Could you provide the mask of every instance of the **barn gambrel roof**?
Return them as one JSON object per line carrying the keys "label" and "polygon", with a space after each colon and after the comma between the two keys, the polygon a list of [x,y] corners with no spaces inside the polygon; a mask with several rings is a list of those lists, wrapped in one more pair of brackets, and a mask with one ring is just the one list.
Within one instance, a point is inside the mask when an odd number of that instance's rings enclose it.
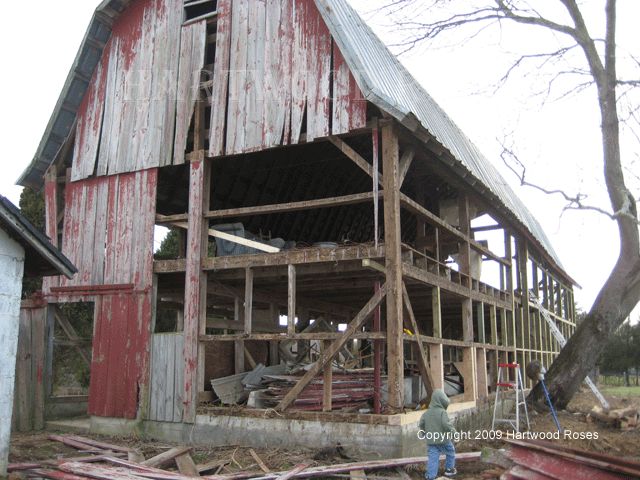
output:
{"label": "barn gambrel roof", "polygon": [[[563,271],[561,263],[542,227],[495,168],[379,39],[346,0],[314,0],[322,16],[366,99],[395,118],[420,138],[428,138],[439,143],[448,153],[444,159],[467,181],[484,195],[492,199],[502,213],[519,225],[524,233],[548,255],[549,260]],[[133,0],[104,0],[97,8],[41,142],[34,158],[18,180],[19,185],[42,187],[43,176],[75,124],[77,110],[88,87],[92,75],[111,32],[111,25]]]}

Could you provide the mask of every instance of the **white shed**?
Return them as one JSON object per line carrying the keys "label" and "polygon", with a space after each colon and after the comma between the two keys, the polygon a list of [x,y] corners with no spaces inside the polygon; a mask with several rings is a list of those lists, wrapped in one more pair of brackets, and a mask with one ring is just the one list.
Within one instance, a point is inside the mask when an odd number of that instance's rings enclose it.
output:
{"label": "white shed", "polygon": [[72,278],[76,270],[69,260],[49,242],[48,238],[34,227],[9,200],[0,195],[0,477],[6,476],[11,430],[11,423],[14,398],[15,370],[23,276],[62,275]]}

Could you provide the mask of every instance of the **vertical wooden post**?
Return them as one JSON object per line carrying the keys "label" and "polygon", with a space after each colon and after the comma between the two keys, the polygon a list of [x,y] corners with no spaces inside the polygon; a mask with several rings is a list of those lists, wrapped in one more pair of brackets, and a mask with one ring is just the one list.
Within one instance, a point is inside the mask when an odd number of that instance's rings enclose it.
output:
{"label": "vertical wooden post", "polygon": [[477,367],[476,348],[472,347],[462,348],[463,354],[463,360],[460,373],[461,373],[464,381],[464,390],[463,399],[466,401],[475,401],[477,398]]}
{"label": "vertical wooden post", "polygon": [[399,147],[397,134],[392,124],[388,124],[382,127],[382,153],[384,181],[384,226],[386,255],[385,259],[387,291],[386,300],[387,348],[388,400],[389,406],[393,409],[401,409],[404,405],[404,378],[403,323],[402,270],[401,246],[400,203],[399,178]]}
{"label": "vertical wooden post", "polygon": [[[383,340],[373,340],[374,348],[374,356],[373,360],[374,376],[374,381],[373,404],[375,414],[381,414],[381,386],[382,354]],[[379,305],[374,309],[373,328],[374,332],[381,332],[381,306]],[[380,282],[376,281],[374,285],[374,294],[378,292],[380,288]]]}
{"label": "vertical wooden post", "polygon": [[477,319],[478,343],[486,343],[485,327],[484,306],[484,302],[479,302],[477,306]]}
{"label": "vertical wooden post", "polygon": [[[429,344],[429,359],[431,375],[435,389],[444,389],[444,383],[443,347],[442,344]],[[442,321],[441,310],[440,287],[434,287],[431,289],[433,328],[433,336],[437,338],[442,338]]]}
{"label": "vertical wooden post", "polygon": [[248,335],[252,333],[252,323],[253,301],[253,272],[250,268],[246,268],[245,273],[245,289],[244,312],[244,333]]}
{"label": "vertical wooden post", "polygon": [[[279,341],[269,341],[269,360],[271,366],[280,364],[279,355]],[[279,326],[279,307],[275,304],[269,304],[270,320],[275,323],[276,326]]]}
{"label": "vertical wooden post", "polygon": [[[234,340],[234,365],[235,373],[237,374],[245,372],[245,363],[244,344],[244,340]],[[241,302],[239,297],[234,297],[234,322],[240,323],[242,315]]]}
{"label": "vertical wooden post", "polygon": [[497,330],[497,309],[495,305],[490,305],[489,309],[490,317],[490,340],[491,344],[495,346],[499,345],[499,342]]}
{"label": "vertical wooden post", "polygon": [[203,212],[209,210],[210,164],[200,156],[195,156],[190,165],[190,173],[189,196],[185,294],[184,313],[184,345],[183,349],[184,369],[183,422],[188,423],[194,423],[197,409],[197,392],[205,385],[200,385],[199,378],[204,375],[204,350],[200,348],[199,335],[205,333],[206,327],[206,310],[207,278],[206,274],[202,269],[202,259],[207,256],[208,236],[208,221],[203,216]]}
{"label": "vertical wooden post", "polygon": [[[333,361],[329,361],[324,367],[323,372],[323,411],[328,412],[332,410],[332,369]],[[323,347],[323,351],[327,351],[331,345],[331,340],[324,340],[322,343]]]}
{"label": "vertical wooden post", "polygon": [[[517,268],[519,285],[521,290],[521,322],[523,341],[524,342],[522,346],[525,350],[522,356],[522,363],[521,367],[524,373],[529,359],[531,344],[531,328],[529,302],[528,261],[528,250],[526,241],[518,238],[516,243],[517,251]],[[528,379],[524,378],[525,385],[528,385]]]}
{"label": "vertical wooden post", "polygon": [[476,354],[476,370],[477,388],[477,392],[478,398],[486,398],[488,395],[488,387],[489,385],[487,369],[487,356],[485,348],[477,347],[479,348],[475,348]]}
{"label": "vertical wooden post", "polygon": [[295,333],[296,302],[296,270],[294,265],[288,265],[288,304],[287,331],[288,335],[294,335]]}
{"label": "vertical wooden post", "polygon": [[379,240],[379,132],[376,120],[376,125],[372,130],[372,157],[373,177],[372,179],[373,185],[374,221],[374,245],[377,249]]}

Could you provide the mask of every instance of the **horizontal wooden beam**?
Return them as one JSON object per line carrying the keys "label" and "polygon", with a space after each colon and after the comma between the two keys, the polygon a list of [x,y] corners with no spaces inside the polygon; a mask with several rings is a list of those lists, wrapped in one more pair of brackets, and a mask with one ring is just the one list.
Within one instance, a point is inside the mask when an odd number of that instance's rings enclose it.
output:
{"label": "horizontal wooden beam", "polygon": [[430,224],[446,231],[456,237],[464,241],[469,242],[471,248],[481,253],[489,258],[507,266],[511,266],[511,262],[495,254],[485,247],[446,222],[442,219],[417,203],[406,195],[401,193],[400,198],[401,206],[405,208],[413,213],[422,217]]}
{"label": "horizontal wooden beam", "polygon": [[[276,341],[299,340],[335,340],[343,337],[343,332],[317,332],[288,334],[284,333],[253,333],[249,335],[243,334],[230,334],[208,335],[201,335],[198,339],[202,342],[225,341],[236,341],[240,340],[251,341]],[[384,340],[387,334],[383,332],[356,332],[348,338],[355,339]]]}
{"label": "horizontal wooden beam", "polygon": [[[232,218],[259,215],[300,211],[321,208],[328,208],[370,202],[373,198],[373,192],[367,192],[355,194],[304,201],[277,204],[273,204],[238,208],[205,212],[205,218],[214,219]],[[379,197],[382,197],[382,192],[379,192]]]}
{"label": "horizontal wooden beam", "polygon": [[[374,177],[373,166],[368,162],[357,152],[340,138],[332,135],[327,138],[331,142],[358,166],[372,178]],[[383,175],[378,172],[378,179],[380,186],[383,186]]]}
{"label": "horizontal wooden beam", "polygon": [[358,260],[366,258],[383,258],[385,254],[384,246],[375,247],[371,245],[357,245],[344,247],[328,248],[310,248],[295,250],[289,250],[271,254],[243,255],[220,257],[209,257],[203,261],[203,270],[221,270],[251,267],[273,266],[305,264],[329,262],[337,262],[351,260]]}
{"label": "horizontal wooden beam", "polygon": [[510,301],[500,299],[490,295],[470,289],[470,288],[460,285],[438,275],[403,262],[402,268],[403,276],[432,286],[436,286],[446,291],[459,295],[463,297],[493,305],[511,310],[512,306]]}

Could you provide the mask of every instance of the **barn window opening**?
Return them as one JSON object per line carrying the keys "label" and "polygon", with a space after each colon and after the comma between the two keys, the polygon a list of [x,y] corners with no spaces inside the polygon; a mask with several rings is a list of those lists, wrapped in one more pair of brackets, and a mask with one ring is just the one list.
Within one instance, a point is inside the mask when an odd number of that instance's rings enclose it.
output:
{"label": "barn window opening", "polygon": [[213,17],[217,14],[217,0],[184,0],[184,23],[201,20]]}

